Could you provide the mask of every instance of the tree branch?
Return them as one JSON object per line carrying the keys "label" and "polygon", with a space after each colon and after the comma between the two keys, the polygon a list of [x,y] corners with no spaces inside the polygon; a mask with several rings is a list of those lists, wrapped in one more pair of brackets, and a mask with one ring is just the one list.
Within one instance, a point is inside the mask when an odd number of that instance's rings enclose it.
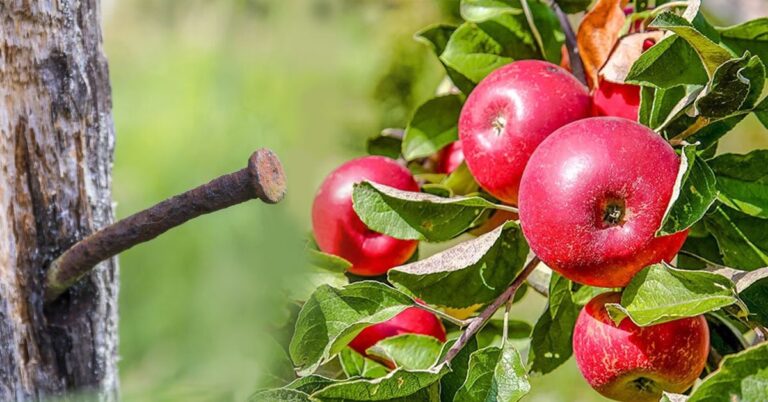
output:
{"label": "tree branch", "polygon": [[541,261],[535,255],[528,263],[503,294],[493,301],[489,306],[484,309],[480,315],[470,321],[466,329],[446,354],[441,365],[450,364],[451,360],[455,357],[472,337],[482,328],[498,309],[514,296],[516,292],[526,279]]}
{"label": "tree branch", "polygon": [[582,84],[587,85],[587,82],[584,67],[579,52],[576,36],[571,26],[567,16],[553,0],[551,7],[554,11],[558,19],[566,38],[565,43],[568,51],[570,67],[573,74]]}

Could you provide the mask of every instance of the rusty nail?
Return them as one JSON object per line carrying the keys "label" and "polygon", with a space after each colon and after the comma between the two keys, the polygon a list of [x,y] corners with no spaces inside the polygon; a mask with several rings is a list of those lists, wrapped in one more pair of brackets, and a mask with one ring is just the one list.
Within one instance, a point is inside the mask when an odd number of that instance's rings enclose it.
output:
{"label": "rusty nail", "polygon": [[137,213],[99,230],[76,243],[51,263],[46,275],[45,300],[49,303],[57,298],[76,282],[91,271],[95,265],[120,253],[138,244],[151,240],[171,229],[199,216],[216,211],[257,198],[268,204],[273,204],[282,200],[286,190],[285,178],[282,166],[277,156],[270,150],[263,148],[253,153],[249,159],[247,167],[236,172],[219,177],[208,183],[163,201],[150,208]]}

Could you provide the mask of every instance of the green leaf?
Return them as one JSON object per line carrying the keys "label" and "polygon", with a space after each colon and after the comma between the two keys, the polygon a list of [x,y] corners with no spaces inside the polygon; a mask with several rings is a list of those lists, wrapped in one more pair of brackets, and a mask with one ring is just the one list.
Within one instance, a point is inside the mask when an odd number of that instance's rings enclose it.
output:
{"label": "green leaf", "polygon": [[450,38],[450,37],[457,27],[455,26],[444,24],[435,24],[425,28],[415,34],[416,39],[431,46],[437,55],[440,55],[444,50]]}
{"label": "green leaf", "polygon": [[707,74],[695,50],[678,35],[673,35],[664,39],[643,53],[632,66],[625,80],[625,82],[662,88],[669,88],[681,85],[704,85],[708,80]]}
{"label": "green leaf", "polygon": [[552,318],[555,318],[563,302],[567,303],[572,300],[572,294],[571,290],[572,282],[564,277],[554,272],[553,272],[551,277],[549,286],[548,307]]}
{"label": "green leaf", "polygon": [[[463,385],[468,373],[470,357],[478,348],[478,342],[476,337],[472,337],[452,360],[450,364],[450,371],[442,377],[440,383],[441,401],[453,401],[457,392]],[[445,346],[443,350],[443,354],[448,351],[453,342],[449,341]]]}
{"label": "green leaf", "polygon": [[291,357],[301,374],[310,374],[320,365],[342,350],[355,336],[367,326],[391,319],[413,303],[409,297],[379,282],[364,281],[351,284],[339,289],[323,284],[314,292],[303,306],[297,319],[295,332],[290,344],[289,351]]}
{"label": "green leaf", "polygon": [[581,12],[587,10],[588,6],[591,4],[592,0],[555,0],[559,7],[565,12],[569,14],[573,14]]}
{"label": "green leaf", "polygon": [[768,218],[768,150],[755,150],[746,155],[732,154],[723,154],[708,162],[717,177],[717,186],[720,192],[717,199],[732,208],[753,216],[764,218]]}
{"label": "green leaf", "polygon": [[443,343],[431,336],[414,334],[405,334],[383,339],[367,350],[366,353],[372,356],[376,356],[386,360],[394,362],[397,367],[401,367],[408,370],[425,370],[433,366],[437,361],[440,355]]}
{"label": "green leaf", "polygon": [[721,255],[720,255],[717,242],[713,236],[707,232],[706,235],[701,237],[695,236],[691,233],[686,240],[678,256],[678,261],[677,266],[686,269],[698,269],[705,268],[708,263],[722,265],[723,263]]}
{"label": "green leaf", "polygon": [[509,13],[521,15],[523,11],[519,1],[513,0],[462,0],[460,6],[460,12],[463,19],[470,22],[481,22]]}
{"label": "green leaf", "polygon": [[431,241],[442,241],[451,239],[469,229],[485,209],[506,209],[507,207],[494,204],[480,197],[465,197],[445,198],[425,193],[404,191],[371,182],[361,182],[353,189],[353,206],[360,219],[372,230],[400,239],[421,239]]}
{"label": "green leaf", "polygon": [[661,236],[676,233],[688,228],[701,219],[715,200],[717,196],[717,192],[715,175],[704,160],[696,156],[696,145],[685,145],[682,150],[680,167],[671,198],[660,227],[655,236]]}
{"label": "green leaf", "polygon": [[[508,2],[516,5],[519,11],[513,11],[505,12],[493,18],[478,23],[479,27],[504,47],[504,54],[516,60],[527,59],[544,59],[556,64],[560,64],[561,50],[564,38],[558,19],[550,8],[542,2],[535,0],[526,0],[530,13],[530,21],[523,11],[521,1],[516,0]],[[540,42],[534,33],[531,24],[535,26],[541,40]]]}
{"label": "green leaf", "polygon": [[446,67],[451,69],[471,83],[476,84],[493,71],[498,68],[513,61],[511,57],[505,55],[502,45],[478,27],[477,24],[468,22],[461,25],[452,35],[445,49],[439,57]]}
{"label": "green leaf", "polygon": [[533,24],[541,37],[541,43],[536,42],[541,54],[541,58],[558,65],[561,63],[562,55],[562,49],[565,39],[565,35],[562,30],[559,20],[553,10],[543,2],[536,0],[525,0],[530,9]]}
{"label": "green leaf", "polygon": [[651,114],[653,105],[656,100],[657,93],[660,94],[663,92],[657,92],[655,87],[647,86],[641,86],[640,95],[640,101],[638,113],[638,122],[643,125],[651,128],[655,127],[651,123]]}
{"label": "green leaf", "polygon": [[391,269],[388,273],[388,279],[396,287],[430,304],[446,307],[463,308],[492,301],[502,293],[517,275],[524,265],[529,250],[519,226],[513,222],[509,222],[488,233],[471,240],[466,241],[423,260]]}
{"label": "green leaf", "polygon": [[[458,28],[454,26],[440,24],[436,25],[430,26],[421,31],[416,34],[417,39],[430,45],[438,57],[444,52],[452,34]],[[455,86],[459,88],[463,93],[468,94],[474,88],[474,83],[457,71],[450,67],[440,60],[446,70],[447,74]]]}
{"label": "green leaf", "polygon": [[751,313],[750,319],[757,321],[762,327],[768,327],[768,306],[765,302],[768,298],[768,279],[764,278],[761,278],[741,292],[740,296]]}
{"label": "green leaf", "polygon": [[754,112],[756,116],[763,126],[768,129],[768,97],[766,97],[754,108]]}
{"label": "green leaf", "polygon": [[437,401],[439,397],[439,388],[431,386],[436,383],[445,372],[419,371],[409,371],[398,369],[384,377],[373,379],[354,379],[336,383],[312,394],[313,398],[324,401],[412,401],[416,402],[425,401]]}
{"label": "green leaf", "polygon": [[[564,38],[558,20],[554,14],[545,4],[538,1],[528,0],[527,4],[531,13],[531,18],[541,39],[540,44],[533,32],[519,0],[482,0],[470,1],[464,0],[462,4],[462,13],[467,22],[461,25],[452,35],[440,57],[450,74],[456,84],[455,75],[459,75],[472,83],[476,84],[494,70],[515,60],[528,59],[545,59],[555,63],[560,61],[560,48]],[[468,93],[463,87],[462,92]]]}
{"label": "green leaf", "polygon": [[750,270],[763,267],[768,265],[768,233],[765,229],[768,221],[748,215],[724,206],[719,206],[704,217],[705,226],[717,241],[724,263],[728,266],[740,269]]}
{"label": "green leaf", "polygon": [[693,392],[687,402],[717,402],[727,400],[756,401],[763,400],[768,392],[768,343],[763,343],[736,354],[726,356],[721,363],[719,370],[708,376]]}
{"label": "green leaf", "polygon": [[381,134],[368,139],[366,145],[366,150],[369,155],[378,155],[387,157],[392,159],[396,159],[400,157],[402,145],[402,139],[388,134],[387,134],[386,130]]}
{"label": "green leaf", "polygon": [[700,115],[712,119],[726,118],[740,110],[751,108],[762,91],[765,78],[765,69],[763,64],[757,56],[750,57],[747,52],[743,57],[730,60],[718,67],[712,79],[708,84],[705,90],[695,102],[696,109]]}
{"label": "green leaf", "polygon": [[762,268],[751,271],[743,271],[725,267],[711,269],[711,272],[724,276],[734,282],[740,298],[749,310],[749,315],[748,319],[762,326],[768,326],[768,305],[764,302],[768,296],[768,268]]}
{"label": "green leaf", "polygon": [[466,195],[478,192],[479,186],[472,175],[467,166],[466,162],[462,162],[459,166],[444,179],[441,184],[450,190],[453,195]]}
{"label": "green leaf", "polygon": [[352,265],[350,262],[342,258],[331,254],[325,253],[319,250],[314,238],[310,237],[307,241],[306,247],[307,257],[310,265],[327,271],[341,273],[347,271]]}
{"label": "green leaf", "polygon": [[648,121],[647,125],[652,128],[658,128],[664,123],[673,111],[675,107],[686,95],[686,91],[684,86],[677,86],[666,89],[662,88],[655,88],[650,110],[648,113]]}
{"label": "green leaf", "polygon": [[[573,329],[580,310],[579,306],[574,303],[571,297],[564,297],[560,300],[557,310],[553,316],[548,308],[540,317],[534,327],[531,337],[531,344],[528,357],[528,363],[532,373],[546,374],[552,371],[568,360],[572,354],[572,341]],[[552,281],[561,281],[553,276]]]}
{"label": "green leaf", "polygon": [[519,353],[509,342],[505,342],[502,348],[492,346],[476,351],[470,356],[469,367],[466,380],[454,398],[454,402],[514,402],[519,400],[530,391],[530,384],[527,377],[526,370]]}
{"label": "green leaf", "polygon": [[284,387],[284,389],[289,389],[299,391],[309,395],[322,389],[336,382],[336,380],[331,379],[318,375],[311,375],[299,378]]}
{"label": "green leaf", "polygon": [[727,50],[717,44],[699,31],[687,20],[671,12],[664,12],[655,18],[649,27],[669,30],[674,32],[684,39],[694,48],[706,70],[709,77],[712,77],[719,66],[732,58],[732,54]]}
{"label": "green leaf", "polygon": [[442,148],[458,139],[458,130],[457,125],[462,106],[462,99],[457,95],[446,95],[428,100],[417,109],[407,126],[402,144],[402,153],[406,160],[411,160],[432,155]]}
{"label": "green leaf", "polygon": [[387,375],[389,371],[386,367],[377,362],[365,357],[348,347],[342,350],[339,355],[339,359],[343,370],[348,378],[360,377],[365,378],[378,378]]}
{"label": "green leaf", "polygon": [[614,303],[606,305],[608,312],[617,325],[627,316],[636,324],[642,327],[699,315],[728,306],[737,302],[735,285],[725,277],[710,272],[682,270],[661,263],[649,266],[638,273],[631,281],[622,294],[621,304]]}
{"label": "green leaf", "polygon": [[308,394],[296,390],[280,388],[282,389],[274,389],[258,391],[249,398],[249,402],[277,401],[286,402],[314,402]]}
{"label": "green leaf", "polygon": [[768,63],[768,18],[763,17],[733,26],[722,28],[717,28],[720,34],[721,41],[734,52],[738,54],[743,54],[746,50],[758,56],[764,63]]}

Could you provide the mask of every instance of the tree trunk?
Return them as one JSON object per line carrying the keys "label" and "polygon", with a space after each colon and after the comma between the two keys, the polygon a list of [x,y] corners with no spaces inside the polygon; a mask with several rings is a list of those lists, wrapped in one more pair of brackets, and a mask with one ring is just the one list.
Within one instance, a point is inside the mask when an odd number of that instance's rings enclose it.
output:
{"label": "tree trunk", "polygon": [[111,183],[114,137],[107,63],[103,54],[98,0],[1,0],[0,5],[0,400],[36,400],[73,391],[96,392],[102,400],[117,400],[117,263],[115,259],[101,263],[92,274],[50,306],[43,305],[43,277],[48,264],[72,243],[112,221]]}

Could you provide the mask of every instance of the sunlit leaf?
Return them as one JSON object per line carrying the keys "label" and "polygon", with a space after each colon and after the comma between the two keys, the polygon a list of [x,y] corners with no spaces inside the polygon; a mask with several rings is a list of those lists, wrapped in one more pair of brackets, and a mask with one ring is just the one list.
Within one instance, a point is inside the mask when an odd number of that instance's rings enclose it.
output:
{"label": "sunlit leaf", "polygon": [[430,304],[447,307],[460,308],[472,306],[477,304],[490,302],[503,293],[522,268],[529,250],[519,226],[512,222],[508,222],[492,231],[475,239],[466,241],[423,260],[391,269],[388,274],[389,280],[398,288]]}
{"label": "sunlit leaf", "polygon": [[708,272],[675,269],[663,263],[651,265],[639,272],[622,292],[621,304],[614,303],[605,305],[611,317],[618,325],[627,316],[639,326],[653,325],[682,318],[697,316],[738,302],[735,285],[723,276]]}

